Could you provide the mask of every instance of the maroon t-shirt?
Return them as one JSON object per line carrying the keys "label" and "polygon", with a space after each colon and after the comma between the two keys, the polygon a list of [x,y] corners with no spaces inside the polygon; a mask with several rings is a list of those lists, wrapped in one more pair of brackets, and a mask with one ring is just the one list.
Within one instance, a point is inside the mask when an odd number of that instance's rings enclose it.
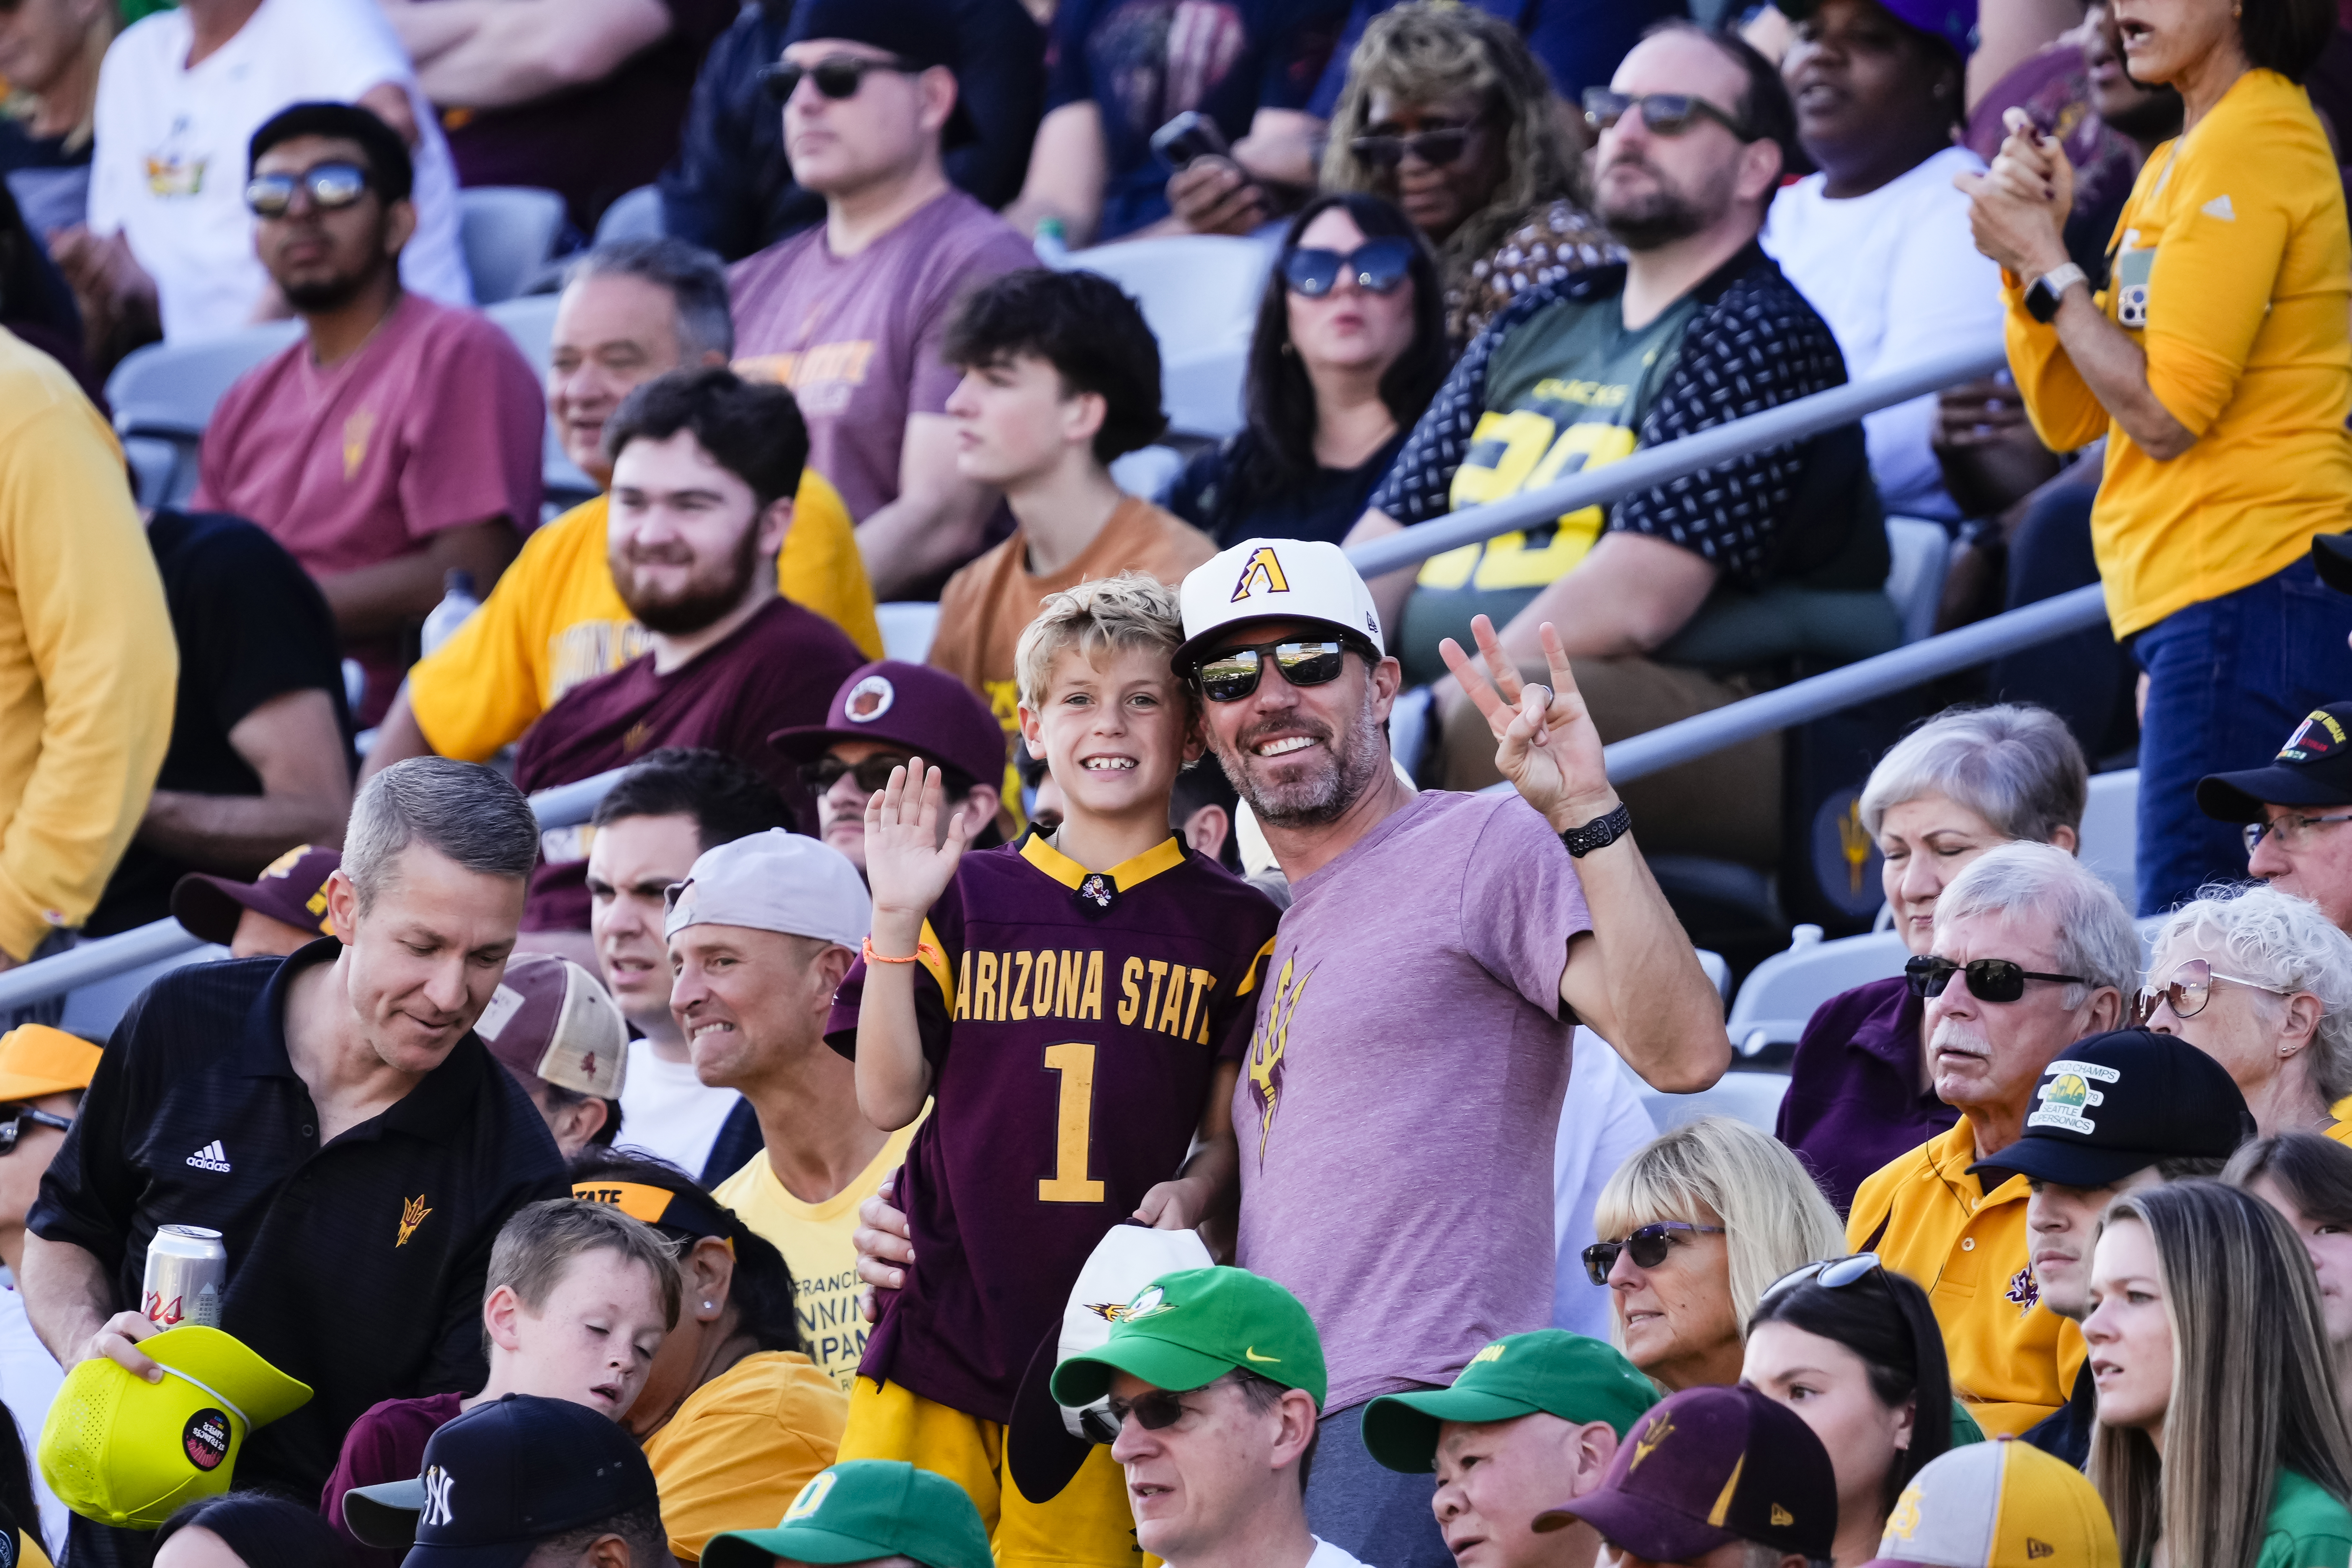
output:
{"label": "maroon t-shirt", "polygon": [[[659,673],[650,651],[617,670],[573,687],[537,721],[520,746],[514,782],[527,793],[577,781],[631,763],[652,750],[671,746],[711,748],[733,756],[773,779],[805,823],[807,804],[795,773],[766,742],[780,728],[824,725],[834,693],[866,658],[835,624],[781,597],[772,601],[735,631],[678,668]],[[523,930],[588,930],[590,903],[583,875],[591,830],[584,826],[547,829],[541,835],[541,863],[531,879]]]}
{"label": "maroon t-shirt", "polygon": [[[922,1045],[934,1075],[932,1111],[911,1140],[899,1188],[919,1263],[872,1332],[858,1372],[974,1416],[1004,1423],[1032,1354],[1058,1324],[1081,1268],[1103,1235],[1130,1215],[1150,1188],[1176,1175],[1201,1123],[1216,1061],[1239,1059],[1248,1046],[1261,977],[1280,911],[1259,892],[1174,838],[1102,874],[1090,873],[1032,833],[1018,845],[965,855],[948,890],[930,913],[925,938],[943,957],[917,970],[916,993]],[[835,1048],[853,1056],[865,969],[861,960],[837,992],[826,1035]]]}
{"label": "maroon t-shirt", "polygon": [[367,1548],[360,1543],[344,1519],[342,1497],[354,1488],[416,1479],[422,1474],[424,1451],[432,1435],[460,1414],[461,1394],[446,1393],[412,1398],[387,1400],[370,1407],[349,1428],[335,1468],[322,1492],[320,1510],[332,1528],[345,1538],[351,1563],[369,1568],[397,1568],[405,1554],[400,1550]]}

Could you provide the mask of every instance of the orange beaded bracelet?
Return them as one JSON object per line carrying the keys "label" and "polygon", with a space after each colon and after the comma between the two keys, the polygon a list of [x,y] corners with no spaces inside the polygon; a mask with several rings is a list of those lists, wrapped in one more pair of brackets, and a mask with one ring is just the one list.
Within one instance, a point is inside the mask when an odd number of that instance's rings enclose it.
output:
{"label": "orange beaded bracelet", "polygon": [[940,950],[929,942],[919,942],[915,954],[900,957],[887,956],[877,952],[873,947],[869,936],[862,941],[863,956],[870,963],[906,964],[922,962],[927,956],[935,959],[941,957]]}

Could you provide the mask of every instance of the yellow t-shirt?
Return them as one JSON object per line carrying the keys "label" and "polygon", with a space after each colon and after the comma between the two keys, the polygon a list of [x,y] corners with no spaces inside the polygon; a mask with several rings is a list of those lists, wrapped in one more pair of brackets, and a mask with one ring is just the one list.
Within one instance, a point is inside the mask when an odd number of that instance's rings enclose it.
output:
{"label": "yellow t-shirt", "polygon": [[[611,579],[606,543],[608,499],[600,494],[534,531],[482,605],[450,640],[408,672],[411,709],[428,742],[441,755],[478,763],[511,742],[572,687],[622,667],[648,646]],[[871,658],[883,655],[873,596],[845,509],[832,487],[813,470],[805,470],[778,564],[779,589],[786,598],[831,619]]]}
{"label": "yellow t-shirt", "polygon": [[2018,1435],[2065,1404],[2087,1350],[2076,1325],[2042,1306],[2030,1264],[2026,1177],[2012,1174],[1989,1193],[1967,1169],[1976,1159],[1973,1131],[1965,1118],[1945,1132],[1886,1164],[1861,1184],[1849,1214],[1848,1244],[1854,1251],[1875,1250],[1886,1266],[1915,1280],[1927,1290],[1945,1339],[1953,1391],[1988,1436]]}
{"label": "yellow t-shirt", "polygon": [[782,1253],[794,1280],[796,1307],[805,1349],[846,1394],[870,1331],[857,1309],[858,1285],[853,1240],[859,1207],[902,1163],[919,1120],[893,1133],[867,1166],[840,1193],[819,1204],[803,1203],[782,1186],[763,1151],[714,1190],[714,1196]]}
{"label": "yellow t-shirt", "polygon": [[806,1357],[796,1352],[770,1352],[751,1354],[688,1395],[667,1424],[645,1442],[644,1451],[655,1475],[672,1553],[680,1560],[698,1561],[709,1538],[725,1531],[772,1528],[804,1484],[835,1460],[847,1413],[848,1400]]}
{"label": "yellow t-shirt", "polygon": [[2237,81],[2195,130],[2158,148],[2144,166],[2116,226],[2112,281],[2098,303],[2142,344],[2150,390],[2198,442],[2168,463],[2148,456],[2114,424],[2059,346],[2056,327],[2034,322],[2023,309],[2023,280],[2007,273],[2009,359],[2035,427],[2052,447],[2065,451],[2109,437],[2092,530],[2112,625],[2118,637],[2274,574],[2306,554],[2312,535],[2352,527],[2352,242],[2336,162],[2305,91],[2273,71],[2253,68]]}

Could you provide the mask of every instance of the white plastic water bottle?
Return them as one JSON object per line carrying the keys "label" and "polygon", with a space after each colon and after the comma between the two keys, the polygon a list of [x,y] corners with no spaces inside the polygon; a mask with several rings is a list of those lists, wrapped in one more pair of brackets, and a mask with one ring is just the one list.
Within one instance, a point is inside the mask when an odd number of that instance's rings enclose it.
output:
{"label": "white plastic water bottle", "polygon": [[421,647],[423,654],[429,656],[449,640],[480,605],[469,572],[453,567],[445,575],[445,596],[425,617],[421,629]]}
{"label": "white plastic water bottle", "polygon": [[1034,232],[1034,247],[1038,259],[1044,266],[1058,269],[1064,267],[1070,253],[1064,222],[1058,218],[1047,217],[1040,220]]}

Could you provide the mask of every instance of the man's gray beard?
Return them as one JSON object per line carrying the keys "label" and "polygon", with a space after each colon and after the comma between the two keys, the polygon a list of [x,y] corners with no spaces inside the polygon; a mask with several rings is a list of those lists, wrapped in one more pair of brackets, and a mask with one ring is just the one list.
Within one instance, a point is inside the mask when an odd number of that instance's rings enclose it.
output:
{"label": "man's gray beard", "polygon": [[1387,739],[1373,713],[1372,694],[1368,684],[1363,705],[1349,731],[1345,752],[1336,755],[1334,764],[1318,773],[1269,792],[1251,775],[1249,764],[1255,757],[1219,754],[1237,792],[1262,823],[1283,828],[1305,828],[1327,826],[1342,816],[1390,764]]}

